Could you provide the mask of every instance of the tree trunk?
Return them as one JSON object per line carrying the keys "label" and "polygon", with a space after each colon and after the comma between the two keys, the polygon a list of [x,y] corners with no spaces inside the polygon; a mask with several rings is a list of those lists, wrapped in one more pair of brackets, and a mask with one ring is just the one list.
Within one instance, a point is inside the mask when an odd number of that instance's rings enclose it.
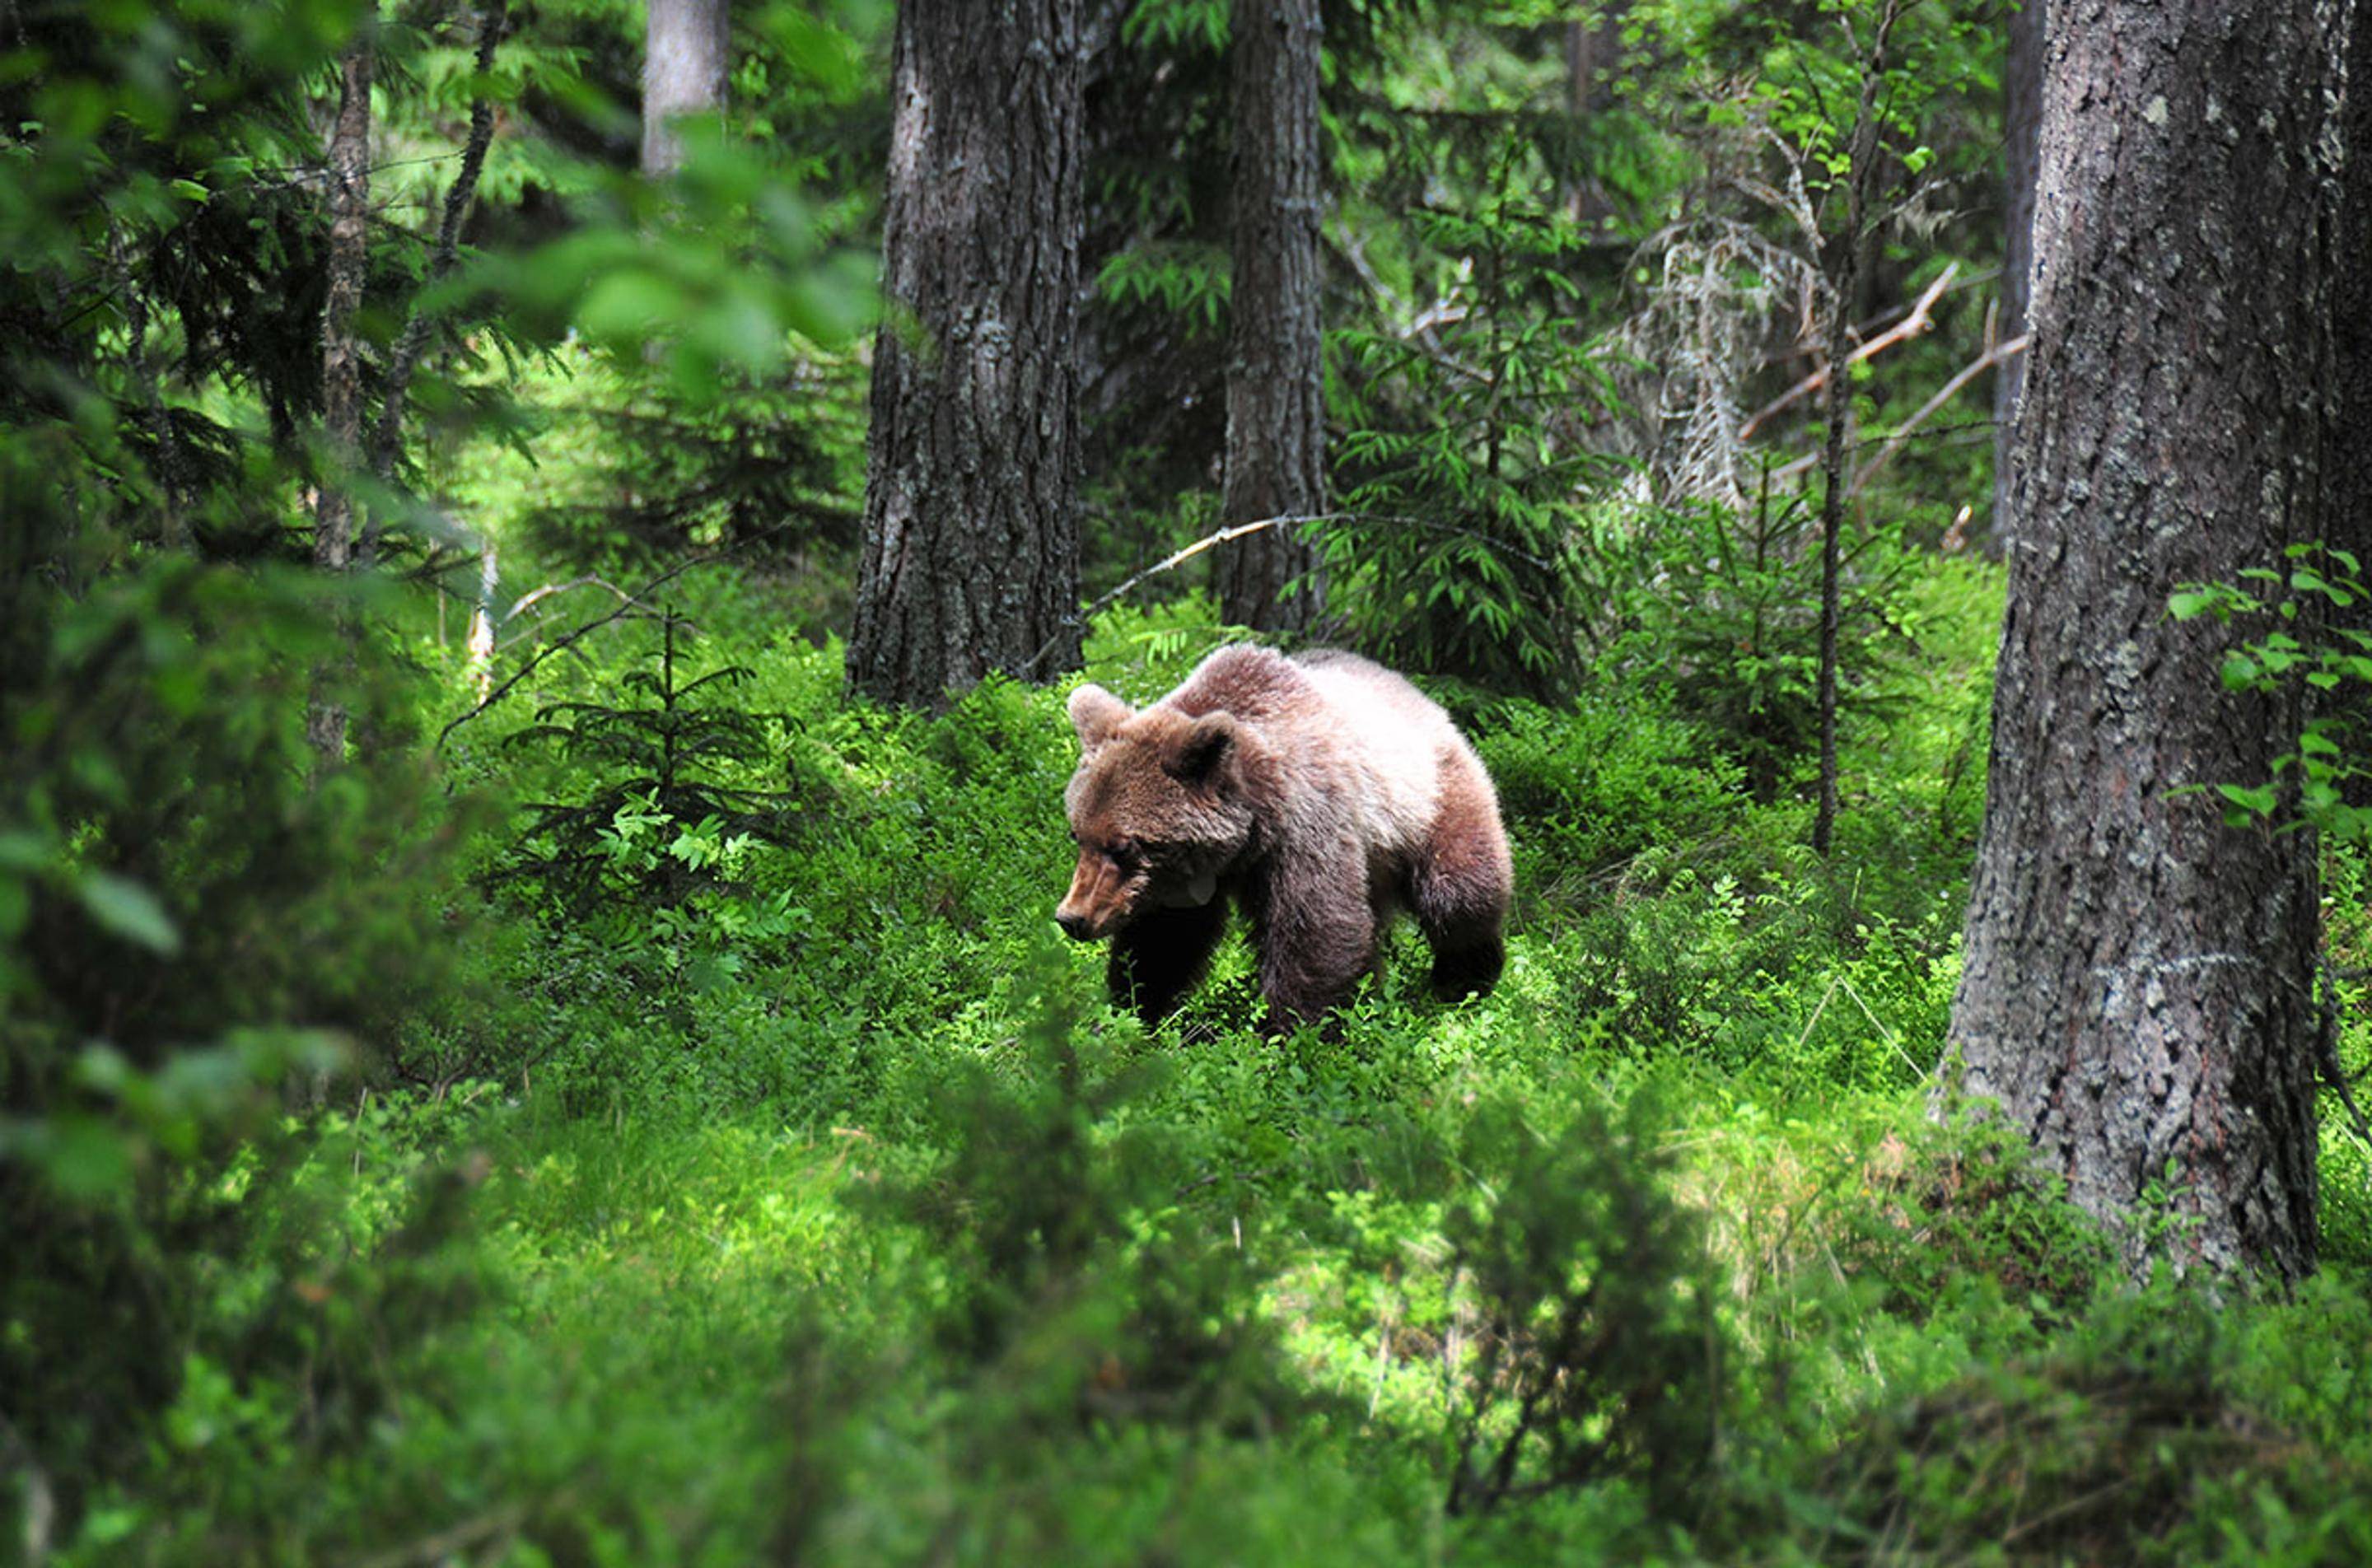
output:
{"label": "tree trunk", "polygon": [[1846,437],[1852,420],[1852,329],[1864,264],[1867,207],[1877,150],[1878,99],[1886,68],[1886,51],[1898,9],[1889,4],[1878,20],[1870,54],[1861,64],[1863,77],[1855,120],[1848,134],[1844,226],[1831,238],[1823,267],[1831,316],[1827,325],[1827,377],[1824,399],[1823,485],[1820,539],[1820,610],[1816,670],[1816,708],[1819,719],[1818,795],[1811,840],[1816,854],[1830,854],[1839,807],[1838,673],[1842,607],[1843,537],[1851,476]]}
{"label": "tree trunk", "polygon": [[2225,827],[2213,786],[2262,781],[2296,740],[2299,695],[2225,693],[2217,670],[2231,631],[2168,618],[2169,592],[2186,580],[2229,580],[2319,532],[2322,402],[2330,371],[2320,165],[2339,42],[2331,0],[2052,1],[2049,17],[2032,308],[2039,353],[2015,444],[2011,580],[1995,695],[1990,783],[1951,1028],[1971,1094],[1995,1099],[2083,1207],[2111,1223],[2134,1266],[2155,1247],[2181,1267],[2262,1264],[2286,1280],[2311,1270],[2316,1250],[2313,964],[2319,940],[2315,855],[2309,835]]}
{"label": "tree trunk", "polygon": [[[457,263],[461,226],[472,202],[494,129],[494,104],[482,89],[472,103],[470,126],[459,167],[445,198],[437,238],[390,357],[382,392],[380,416],[372,435],[370,456],[373,473],[382,483],[391,480],[401,446],[401,432],[411,380],[426,345],[432,318],[421,308],[421,297],[445,280]],[[482,81],[491,74],[498,46],[507,27],[505,0],[490,0],[480,7],[473,65]],[[358,556],[366,570],[375,559],[379,529],[375,516],[363,530]]]}
{"label": "tree trunk", "polygon": [[671,174],[681,166],[683,140],[670,122],[686,115],[715,111],[724,105],[728,71],[729,0],[647,0],[646,47],[643,76],[643,137],[641,159],[643,173],[655,178]]}
{"label": "tree trunk", "polygon": [[1080,157],[1083,76],[1076,0],[903,0],[896,22],[884,291],[890,314],[876,345],[863,551],[847,667],[853,687],[881,701],[932,704],[993,669],[1041,677],[1077,667],[1081,632],[1075,498],[1077,454],[1075,340],[1083,203]]}
{"label": "tree trunk", "polygon": [[[2325,541],[2355,554],[2365,574],[2372,577],[2372,10],[2359,4],[2346,47],[2347,92],[2342,116],[2342,174],[2339,213],[2332,248],[2334,265],[2330,313],[2334,333],[2333,424],[2325,451]],[[2353,607],[2359,617],[2372,613],[2372,607]]]}
{"label": "tree trunk", "polygon": [[1563,47],[1565,74],[1565,113],[1573,123],[1575,149],[1568,167],[1560,174],[1561,203],[1568,216],[1579,223],[1598,224],[1612,215],[1612,208],[1597,181],[1587,175],[1588,161],[1581,153],[1587,121],[1604,109],[1607,97],[1602,85],[1619,76],[1622,58],[1622,17],[1628,7],[1627,0],[1588,7],[1564,23]]}
{"label": "tree trunk", "polygon": [[[2346,76],[2350,86],[2342,114],[2342,180],[2331,254],[2334,263],[2330,311],[2333,331],[2332,423],[2325,447],[2323,538],[2329,545],[2355,555],[2361,577],[2372,582],[2372,17],[2359,1],[2346,47]],[[2372,764],[2372,686],[2351,680],[2320,699],[2323,710],[2350,726],[2343,741],[2359,769]],[[2372,772],[2362,772],[2341,780],[2343,797],[2351,807],[2372,809]],[[2372,604],[2359,603],[2330,613],[2350,630],[2372,633]]]}
{"label": "tree trunk", "polygon": [[[2032,232],[2037,186],[2045,0],[2025,0],[2009,15],[2004,72],[2005,173],[2004,184],[2005,253],[1995,331],[2006,342],[2027,332],[2033,255]],[[2001,362],[1994,379],[1994,475],[1988,549],[1996,555],[2007,549],[2016,415],[2030,354],[2017,354]]]}
{"label": "tree trunk", "polygon": [[[322,336],[323,470],[317,487],[312,556],[317,569],[342,575],[351,568],[354,545],[353,480],[361,468],[363,402],[355,319],[361,303],[367,264],[368,153],[372,59],[369,40],[358,40],[340,59],[340,100],[327,153],[329,168],[328,202],[330,223]],[[348,714],[334,692],[331,671],[318,675],[308,714],[308,738],[323,765],[334,764],[344,753]]]}
{"label": "tree trunk", "polygon": [[[1280,517],[1308,517],[1325,509],[1324,384],[1320,302],[1320,182],[1319,118],[1320,23],[1317,0],[1234,0],[1231,41],[1234,115],[1232,274],[1224,518],[1231,525]],[[1281,525],[1236,540],[1219,558],[1217,576],[1223,618],[1266,631],[1306,632],[1324,611],[1324,586],[1308,525]]]}

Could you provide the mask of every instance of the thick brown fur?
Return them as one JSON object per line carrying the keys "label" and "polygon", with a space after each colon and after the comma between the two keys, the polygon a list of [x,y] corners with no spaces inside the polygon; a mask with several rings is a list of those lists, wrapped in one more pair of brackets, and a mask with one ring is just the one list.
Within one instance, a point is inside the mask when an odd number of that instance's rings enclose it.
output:
{"label": "thick brown fur", "polygon": [[1074,691],[1068,709],[1084,753],[1065,800],[1080,858],[1056,919],[1079,940],[1111,939],[1110,989],[1150,1020],[1169,1013],[1199,979],[1225,929],[1227,904],[1240,905],[1250,923],[1263,993],[1278,1024],[1314,1019],[1341,1003],[1378,961],[1381,937],[1394,910],[1413,911],[1434,953],[1433,986],[1449,998],[1489,991],[1504,966],[1502,930],[1513,887],[1510,858],[1490,776],[1446,714],[1402,678],[1356,656],[1323,650],[1289,658],[1272,649],[1239,645],[1213,653],[1177,690],[1140,713],[1093,684]]}

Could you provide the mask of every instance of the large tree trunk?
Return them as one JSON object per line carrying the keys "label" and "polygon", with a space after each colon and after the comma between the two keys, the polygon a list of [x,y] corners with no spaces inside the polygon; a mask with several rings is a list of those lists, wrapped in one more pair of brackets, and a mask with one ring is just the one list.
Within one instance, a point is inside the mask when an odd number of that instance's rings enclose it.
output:
{"label": "large tree trunk", "polygon": [[[1232,277],[1224,517],[1228,524],[1312,516],[1324,510],[1324,401],[1320,297],[1320,18],[1317,0],[1235,0],[1232,20],[1234,133]],[[1324,586],[1307,524],[1285,524],[1250,535],[1227,546],[1217,566],[1222,615],[1228,621],[1271,631],[1306,631],[1324,610]]]}
{"label": "large tree trunk", "polygon": [[[2024,0],[2009,16],[2004,73],[2005,169],[2004,174],[2005,250],[1995,331],[2005,343],[2028,331],[2033,252],[2032,231],[2037,189],[2045,0]],[[2015,419],[2030,354],[2016,354],[2002,361],[1994,377],[1994,503],[1989,526],[1989,549],[1997,555],[2007,548]]]}
{"label": "large tree trunk", "polygon": [[[326,290],[322,321],[323,470],[317,487],[312,556],[316,568],[341,575],[351,568],[355,542],[353,482],[360,468],[363,406],[359,342],[355,330],[367,266],[368,151],[372,60],[370,39],[356,41],[340,59],[340,101],[327,150],[329,232]],[[308,713],[308,737],[322,764],[333,764],[344,755],[348,716],[328,671],[317,679]]]}
{"label": "large tree trunk", "polygon": [[890,319],[878,338],[873,377],[864,545],[847,668],[853,686],[878,700],[931,704],[994,669],[1041,677],[1078,666],[1081,632],[1075,505],[1077,439],[1074,354],[1082,206],[1080,131],[1083,110],[1077,0],[903,0],[897,17],[884,284]]}
{"label": "large tree trunk", "polygon": [[670,122],[684,115],[715,111],[724,105],[728,71],[729,0],[648,0],[643,84],[643,137],[641,159],[643,173],[656,177],[672,173],[682,164],[682,139]]}
{"label": "large tree trunk", "polygon": [[[2325,541],[2355,553],[2366,575],[2372,575],[2372,9],[2359,2],[2346,48],[2348,90],[2343,114],[2341,199],[2332,250],[2335,263],[2331,308],[2334,334],[2333,424],[2325,453],[2327,510],[2323,522]],[[2372,607],[2354,606],[2360,626]],[[2359,685],[2355,694],[2360,711],[2365,693]]]}
{"label": "large tree trunk", "polygon": [[[2225,827],[2213,785],[2262,781],[2297,732],[2297,694],[2226,694],[2217,669],[2230,632],[2167,616],[2169,591],[2186,580],[2228,580],[2319,532],[2320,439],[2330,366],[2320,166],[2338,41],[2331,0],[2052,0],[2049,16],[2033,315],[2039,349],[2016,444],[2010,590],[1996,690],[1990,783],[1951,1029],[1972,1094],[1994,1098],[2083,1207],[2110,1222],[2135,1265],[2155,1240],[2180,1266],[2259,1263],[2289,1279],[2311,1270],[2316,1252],[2313,964],[2319,938],[2314,851],[2308,835]],[[2154,1191],[2177,1224],[2149,1225]]]}

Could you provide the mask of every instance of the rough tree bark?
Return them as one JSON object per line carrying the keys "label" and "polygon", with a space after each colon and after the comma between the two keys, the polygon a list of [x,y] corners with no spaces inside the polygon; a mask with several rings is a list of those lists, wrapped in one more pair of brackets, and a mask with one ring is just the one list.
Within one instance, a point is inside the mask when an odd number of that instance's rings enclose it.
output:
{"label": "rough tree bark", "polygon": [[[2333,424],[2326,452],[2324,538],[2329,543],[2355,553],[2366,572],[2372,575],[2372,7],[2358,0],[2346,47],[2347,91],[2342,119],[2342,171],[2331,307],[2334,336]],[[2372,606],[2355,608],[2372,615]]]}
{"label": "rough tree bark", "polygon": [[[2288,1279],[2311,1270],[2316,1253],[2313,965],[2319,935],[2314,850],[2308,834],[2226,828],[2211,786],[2265,779],[2301,717],[2296,694],[2226,694],[2216,673],[2230,632],[2167,616],[2169,591],[2185,580],[2227,580],[2318,532],[2324,389],[2330,381],[2322,147],[2338,85],[2334,0],[2053,0],[2049,12],[2032,313],[2039,349],[2016,439],[2010,587],[1996,686],[1990,781],[1951,1028],[1968,1091],[1996,1101],[2083,1207],[2109,1221],[2136,1267],[2155,1241],[2180,1267],[2260,1264]],[[2177,1224],[2155,1230],[2145,1212],[2156,1187]]]}
{"label": "rough tree bark", "polygon": [[[1234,0],[1231,41],[1234,121],[1230,331],[1224,518],[1232,525],[1270,517],[1315,516],[1325,506],[1323,363],[1320,302],[1320,17],[1317,0]],[[1220,553],[1217,575],[1222,614],[1227,621],[1269,631],[1305,632],[1324,611],[1324,583],[1307,526],[1285,525],[1248,535]]]}
{"label": "rough tree bark", "polygon": [[[312,549],[313,564],[324,572],[343,575],[351,568],[354,550],[353,478],[361,469],[363,405],[360,345],[355,330],[367,264],[368,149],[373,59],[367,38],[352,44],[340,60],[340,100],[327,150],[329,232],[326,292],[322,320],[324,471],[317,487]],[[308,738],[322,765],[335,764],[344,754],[348,713],[335,695],[329,671],[317,677],[308,713]]]}
{"label": "rough tree bark", "polygon": [[[2045,0],[2025,0],[2009,15],[2004,72],[2005,169],[2004,173],[2005,254],[1995,331],[2004,342],[2028,331],[2032,257],[2032,227],[2037,188]],[[1994,378],[1994,469],[1993,505],[1988,532],[1988,550],[1996,555],[2006,549],[2016,412],[2023,387],[2029,354],[2016,354],[2002,361]]]}
{"label": "rough tree bark", "polygon": [[683,158],[683,140],[671,122],[681,116],[715,110],[724,105],[728,71],[729,0],[648,0],[643,84],[643,134],[641,165],[644,174],[657,178],[676,171]]}
{"label": "rough tree bark", "polygon": [[847,669],[853,687],[881,701],[928,705],[994,669],[1042,677],[1078,667],[1081,633],[1075,502],[1077,460],[1076,337],[1083,201],[1080,159],[1083,75],[1076,0],[902,0],[897,14],[884,287],[890,319],[878,340],[873,377],[863,550]]}

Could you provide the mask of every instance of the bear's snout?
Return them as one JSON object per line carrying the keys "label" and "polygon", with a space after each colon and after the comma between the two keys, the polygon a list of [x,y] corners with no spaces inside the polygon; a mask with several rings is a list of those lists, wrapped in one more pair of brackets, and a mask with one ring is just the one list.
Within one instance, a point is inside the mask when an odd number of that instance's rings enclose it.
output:
{"label": "bear's snout", "polygon": [[1076,940],[1093,940],[1107,936],[1124,923],[1133,910],[1135,891],[1130,879],[1100,854],[1083,851],[1069,889],[1056,910],[1056,922],[1067,935]]}

